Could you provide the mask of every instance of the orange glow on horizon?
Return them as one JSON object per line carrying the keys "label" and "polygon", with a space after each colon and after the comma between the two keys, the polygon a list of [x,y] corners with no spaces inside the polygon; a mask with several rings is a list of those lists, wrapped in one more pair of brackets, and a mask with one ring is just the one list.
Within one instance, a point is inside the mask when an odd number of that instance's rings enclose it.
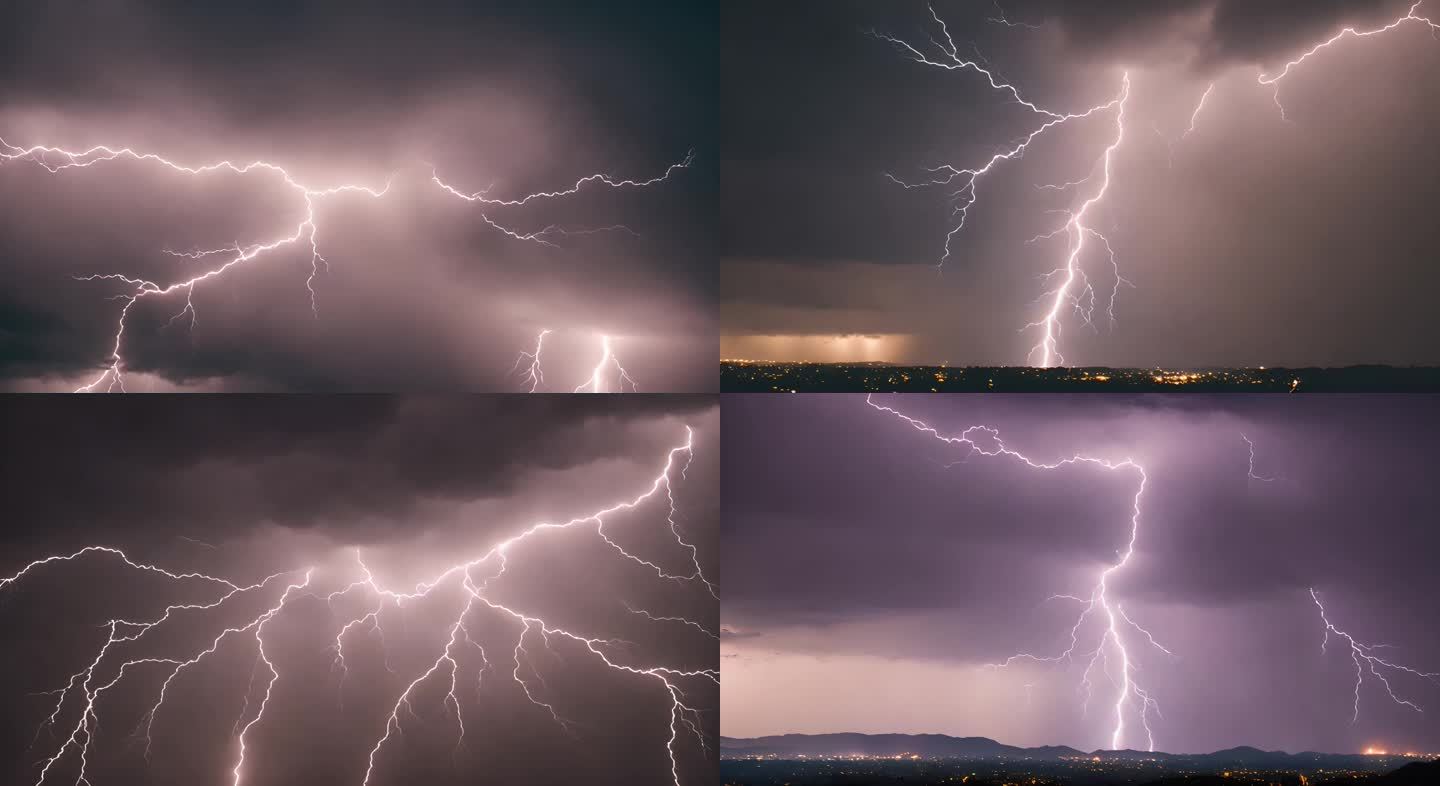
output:
{"label": "orange glow on horizon", "polygon": [[908,361],[914,337],[908,334],[855,334],[734,335],[721,337],[720,354],[722,358],[768,362],[823,363],[903,363]]}

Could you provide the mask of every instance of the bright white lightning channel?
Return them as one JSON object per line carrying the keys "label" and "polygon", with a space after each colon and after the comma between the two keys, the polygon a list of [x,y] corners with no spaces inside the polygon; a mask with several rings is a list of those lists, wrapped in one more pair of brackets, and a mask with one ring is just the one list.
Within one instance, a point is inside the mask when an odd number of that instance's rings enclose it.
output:
{"label": "bright white lightning channel", "polygon": [[[1157,642],[1149,631],[1137,624],[1110,595],[1110,579],[1127,565],[1134,553],[1141,527],[1141,504],[1147,479],[1145,468],[1130,458],[1114,461],[1080,454],[1048,463],[1036,461],[1006,446],[997,429],[982,425],[970,426],[955,436],[946,436],[930,425],[888,406],[876,403],[872,395],[867,395],[866,402],[870,407],[894,417],[914,429],[949,445],[964,448],[967,456],[976,455],[1015,461],[1032,469],[1050,471],[1073,466],[1090,466],[1106,471],[1134,474],[1136,489],[1132,498],[1128,540],[1115,562],[1101,570],[1087,595],[1053,595],[1050,599],[1065,599],[1080,604],[1081,611],[1070,631],[1070,645],[1055,657],[1020,653],[992,666],[1003,668],[1022,661],[1057,663],[1087,659],[1081,683],[1087,708],[1093,691],[1091,676],[1097,666],[1109,676],[1112,656],[1119,663],[1112,677],[1117,687],[1113,708],[1114,723],[1110,735],[1110,749],[1120,749],[1126,737],[1126,711],[1138,716],[1149,751],[1156,749],[1150,721],[1151,712],[1159,716],[1159,704],[1137,680],[1137,666],[1125,633],[1132,629],[1141,633],[1145,643],[1167,655],[1173,654]],[[1101,620],[1102,630],[1093,650],[1081,651],[1082,628],[1091,617]],[[977,438],[993,445],[987,448]]]}
{"label": "bright white lightning channel", "polygon": [[[1009,101],[1037,117],[1038,125],[1020,140],[978,164],[962,165],[945,163],[927,168],[928,179],[908,181],[887,173],[887,178],[905,188],[948,187],[954,205],[951,225],[945,236],[937,267],[942,269],[954,253],[953,241],[965,227],[971,208],[977,204],[980,182],[1002,163],[1021,159],[1036,139],[1050,130],[1070,122],[1114,110],[1116,131],[1086,178],[1039,187],[1043,190],[1063,191],[1090,186],[1089,195],[1078,199],[1078,206],[1061,212],[1069,217],[1059,229],[1032,238],[1031,242],[1064,235],[1067,241],[1062,263],[1042,277],[1049,287],[1037,300],[1045,310],[1021,329],[1035,331],[1039,337],[1026,356],[1026,362],[1045,369],[1068,364],[1060,346],[1062,319],[1073,314],[1084,326],[1093,326],[1102,301],[1083,264],[1088,256],[1097,252],[1108,262],[1110,287],[1102,306],[1110,325],[1115,324],[1115,304],[1121,285],[1132,285],[1122,275],[1113,245],[1097,229],[1090,215],[1100,208],[1112,184],[1112,166],[1125,138],[1126,100],[1130,95],[1131,75],[1127,70],[1122,77],[1122,89],[1119,98],[1076,112],[1057,112],[1025,98],[1017,86],[1003,79],[988,65],[962,56],[945,22],[930,5],[929,14],[940,36],[928,36],[928,44],[913,44],[892,35],[873,31],[869,34],[893,45],[910,60],[929,67],[975,73]],[[1382,26],[1364,30],[1348,27],[1319,43],[1272,74],[1260,73],[1257,84],[1271,88],[1282,117],[1289,120],[1279,96],[1280,83],[1306,60],[1348,38],[1369,38],[1409,25],[1424,25],[1434,34],[1440,31],[1440,24],[1419,12],[1425,0],[1416,0],[1406,14]],[[1180,142],[1189,137],[1216,86],[1212,81],[1200,97]],[[1040,25],[1011,22],[997,2],[990,22],[1013,28],[1036,28]],[[1166,140],[1172,162],[1176,143]]]}
{"label": "bright white lightning channel", "polygon": [[[81,281],[118,283],[123,291],[114,297],[121,305],[108,358],[100,375],[74,392],[125,391],[123,345],[129,315],[141,300],[183,297],[183,305],[167,324],[187,318],[193,329],[197,318],[194,296],[197,286],[221,280],[227,272],[277,250],[302,245],[308,250],[310,264],[306,282],[313,314],[320,314],[315,283],[322,270],[329,270],[329,263],[319,250],[318,206],[322,201],[343,195],[358,195],[379,200],[388,194],[398,173],[391,174],[382,185],[343,184],[321,187],[305,185],[283,166],[267,161],[237,163],[227,160],[197,165],[183,164],[160,154],[123,147],[99,145],[79,151],[48,145],[16,146],[0,138],[0,162],[29,161],[54,174],[120,160],[148,164],[188,177],[206,177],[223,174],[272,176],[298,199],[294,229],[265,240],[187,252],[165,251],[170,255],[201,261],[219,260],[204,271],[164,283],[120,273],[99,273],[76,277]],[[489,197],[489,188],[469,194],[444,181],[432,167],[429,180],[444,193],[479,206],[479,220],[511,239],[555,247],[552,237],[610,231],[634,232],[623,225],[598,228],[568,229],[553,223],[537,230],[521,230],[492,216],[493,211],[572,196],[593,185],[617,189],[641,188],[662,183],[693,164],[694,151],[656,176],[642,180],[618,178],[607,174],[593,174],[580,178],[567,188],[510,198]]]}
{"label": "bright white lightning channel", "polygon": [[[675,487],[685,476],[694,451],[693,433],[687,427],[684,442],[668,450],[658,473],[638,493],[570,521],[535,523],[409,590],[391,589],[376,576],[356,549],[353,576],[318,577],[316,567],[280,572],[247,586],[200,572],[177,572],[134,560],[119,549],[100,545],[35,560],[0,582],[1,591],[37,571],[91,556],[113,556],[134,570],[156,575],[196,594],[196,602],[171,605],[155,617],[110,620],[100,627],[108,633],[91,659],[60,688],[46,692],[57,700],[36,736],[64,725],[63,738],[39,768],[34,786],[61,781],[64,767],[72,769],[76,786],[90,786],[92,747],[100,732],[101,702],[118,683],[140,671],[159,681],[154,701],[143,715],[135,734],[145,737],[145,757],[150,759],[153,727],[168,698],[204,677],[193,668],[225,646],[249,642],[257,655],[234,731],[233,763],[223,767],[231,786],[246,784],[247,763],[262,755],[251,743],[252,731],[265,721],[272,698],[286,687],[279,665],[268,653],[267,625],[299,602],[316,603],[332,611],[341,600],[359,601],[361,608],[349,617],[335,615],[338,630],[330,644],[342,691],[351,668],[346,658],[346,644],[355,633],[377,631],[384,646],[383,617],[405,614],[406,605],[434,596],[464,603],[434,647],[436,658],[403,688],[369,749],[362,786],[401,782],[381,772],[386,751],[398,743],[422,686],[434,683],[446,688],[439,710],[454,723],[456,749],[464,744],[466,730],[459,681],[464,669],[479,701],[481,680],[486,671],[508,672],[535,709],[569,732],[560,696],[551,695],[532,649],[588,658],[609,671],[650,682],[654,695],[638,695],[625,701],[652,701],[668,732],[653,742],[663,754],[670,783],[681,786],[681,760],[711,754],[705,719],[707,708],[690,697],[710,694],[720,683],[715,664],[656,663],[637,653],[630,642],[560,626],[514,601],[501,602],[496,593],[511,563],[528,559],[521,547],[533,541],[590,533],[624,562],[634,564],[669,588],[701,590],[712,600],[719,590],[702,571],[698,550],[678,526]],[[197,623],[201,613],[223,609],[231,600],[266,593],[274,600],[250,620],[224,628],[204,646],[165,657],[145,657],[129,653],[153,630],[172,627],[181,618]],[[657,503],[663,506],[665,527],[687,563],[676,568],[624,548],[606,528],[615,515]],[[505,624],[514,629],[513,668],[492,661],[470,629],[480,624]],[[719,636],[702,623],[672,613],[658,614],[617,598],[617,606],[681,635]]]}

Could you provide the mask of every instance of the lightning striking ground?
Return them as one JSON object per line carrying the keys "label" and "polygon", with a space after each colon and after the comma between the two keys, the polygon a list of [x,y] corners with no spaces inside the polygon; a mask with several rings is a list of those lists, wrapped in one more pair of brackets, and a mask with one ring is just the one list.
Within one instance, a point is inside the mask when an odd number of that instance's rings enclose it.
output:
{"label": "lightning striking ground", "polygon": [[[1005,445],[997,429],[982,424],[968,427],[955,436],[946,436],[925,422],[874,401],[873,395],[867,395],[866,403],[876,410],[895,417],[912,428],[944,443],[966,449],[966,457],[974,455],[1016,461],[1032,469],[1050,471],[1073,466],[1089,466],[1106,471],[1132,473],[1136,480],[1129,523],[1129,534],[1123,549],[1117,550],[1117,560],[1100,571],[1087,595],[1054,595],[1051,599],[1067,599],[1081,604],[1081,610],[1069,633],[1070,644],[1062,653],[1052,656],[1019,653],[993,666],[999,669],[1023,661],[1047,663],[1066,663],[1084,659],[1086,664],[1081,683],[1087,707],[1093,690],[1091,675],[1097,667],[1114,680],[1117,688],[1113,709],[1114,724],[1110,734],[1110,749],[1121,749],[1127,733],[1126,716],[1138,717],[1150,752],[1155,749],[1154,736],[1150,723],[1151,713],[1159,714],[1159,704],[1137,680],[1137,665],[1124,632],[1127,626],[1141,632],[1145,643],[1168,655],[1174,654],[1157,643],[1149,631],[1134,622],[1110,596],[1109,580],[1129,563],[1134,554],[1141,527],[1141,505],[1147,479],[1144,467],[1129,458],[1116,461],[1078,454],[1052,462],[1036,461]],[[1093,650],[1081,651],[1080,641],[1085,623],[1093,617],[1100,621],[1100,634]],[[1110,668],[1112,656],[1118,660],[1118,667],[1112,675]]]}
{"label": "lightning striking ground", "polygon": [[[345,654],[347,638],[364,629],[383,633],[382,616],[431,597],[459,604],[429,667],[414,676],[399,694],[368,750],[362,786],[395,781],[383,772],[386,752],[399,743],[421,688],[434,683],[445,689],[440,710],[454,721],[457,751],[464,743],[466,731],[460,672],[472,668],[477,702],[483,675],[496,667],[472,632],[472,625],[509,624],[514,630],[512,677],[532,706],[569,732],[561,697],[550,695],[533,650],[574,651],[618,675],[650,682],[656,695],[635,700],[653,701],[669,732],[654,743],[668,761],[669,781],[681,786],[681,761],[688,755],[710,755],[705,716],[713,707],[698,705],[690,696],[719,686],[719,671],[710,664],[666,664],[634,656],[630,642],[560,626],[514,600],[502,600],[500,588],[511,561],[527,559],[523,547],[534,541],[592,533],[623,559],[654,569],[664,582],[679,589],[700,586],[713,598],[716,588],[701,568],[695,546],[683,537],[677,525],[676,478],[683,480],[694,451],[693,433],[687,427],[684,442],[669,449],[657,474],[637,493],[570,521],[535,523],[407,590],[390,588],[373,573],[358,549],[354,552],[354,578],[321,576],[315,567],[279,572],[249,586],[200,572],[177,572],[132,559],[120,549],[100,545],[36,560],[0,581],[0,591],[37,571],[91,556],[113,556],[135,571],[154,574],[203,599],[169,606],[157,617],[110,620],[102,627],[109,632],[91,659],[55,692],[55,705],[37,733],[65,724],[64,738],[41,765],[34,786],[60,781],[67,767],[76,785],[91,786],[91,757],[100,728],[100,702],[104,694],[134,672],[154,672],[161,682],[136,734],[146,739],[145,754],[149,760],[153,725],[175,691],[185,690],[188,672],[229,642],[247,642],[257,655],[234,727],[233,763],[226,768],[231,786],[247,783],[248,763],[257,757],[250,733],[267,719],[267,710],[285,680],[270,652],[266,626],[299,603],[321,604],[339,625],[331,646],[342,689],[350,670]],[[264,609],[244,622],[223,627],[202,647],[163,657],[144,657],[128,653],[151,631],[234,606],[243,596],[270,596]],[[690,555],[687,567],[666,571],[653,560],[627,550],[604,532],[610,518],[658,502],[665,506],[664,520],[678,547]],[[621,600],[619,605],[659,626],[683,624],[713,638],[719,636],[699,621],[671,614],[653,614]],[[348,616],[335,613],[336,604],[359,600],[360,610]],[[317,585],[332,582],[333,590],[326,592]]]}
{"label": "lightning striking ground", "polygon": [[[221,279],[229,270],[286,247],[302,247],[309,255],[309,269],[305,282],[314,316],[320,315],[316,279],[329,268],[329,261],[320,253],[318,207],[323,200],[344,195],[359,195],[374,199],[385,198],[399,173],[392,173],[382,185],[344,184],[319,187],[303,184],[286,167],[262,159],[242,164],[227,160],[198,165],[183,164],[163,155],[129,148],[100,145],[77,151],[49,145],[16,146],[0,137],[0,164],[26,160],[54,174],[121,160],[153,165],[187,177],[268,175],[275,179],[298,200],[294,229],[263,241],[187,252],[164,251],[171,255],[198,261],[218,260],[208,269],[164,283],[121,273],[97,273],[77,277],[77,281],[116,283],[122,291],[112,298],[121,303],[111,347],[100,375],[74,392],[125,391],[123,347],[128,319],[133,308],[144,299],[183,298],[183,305],[167,325],[188,317],[192,329],[197,319],[194,297],[197,286]],[[509,198],[490,198],[489,189],[468,194],[443,181],[432,166],[429,180],[446,194],[480,205],[479,220],[510,238],[555,247],[551,237],[609,231],[634,231],[622,225],[592,229],[566,229],[554,223],[536,230],[520,230],[491,216],[491,211],[575,195],[593,184],[611,188],[641,188],[662,183],[694,162],[693,150],[680,161],[669,165],[662,174],[639,181],[601,173],[582,177],[566,188]]]}
{"label": "lightning striking ground", "polygon": [[[1030,145],[1045,132],[1071,121],[1114,110],[1117,130],[1095,164],[1101,182],[1072,208],[1060,211],[1069,217],[1063,227],[1034,238],[1032,242],[1064,235],[1068,239],[1062,263],[1041,277],[1049,287],[1036,300],[1045,307],[1040,317],[1021,328],[1038,332],[1038,340],[1026,354],[1026,363],[1046,369],[1067,363],[1060,346],[1062,319],[1073,314],[1083,325],[1093,327],[1100,300],[1083,264],[1092,247],[1107,260],[1112,284],[1104,306],[1110,325],[1115,323],[1115,303],[1121,285],[1134,285],[1122,276],[1113,245],[1087,218],[1100,207],[1112,185],[1113,164],[1125,137],[1126,104],[1130,94],[1131,72],[1124,72],[1120,97],[1078,112],[1060,113],[1024,98],[1018,87],[998,77],[989,66],[961,56],[945,22],[931,5],[926,7],[941,37],[927,36],[930,46],[912,44],[893,35],[870,31],[871,36],[889,43],[914,62],[951,71],[971,71],[982,77],[990,87],[1041,119],[1031,132],[977,167],[943,164],[925,169],[932,177],[917,181],[903,180],[887,172],[886,178],[905,188],[950,187],[953,220],[945,236],[937,267],[942,270],[955,252],[953,242],[966,225],[970,209],[977,204],[979,181],[1001,163],[1023,158]],[[1426,25],[1433,35],[1440,31],[1440,24],[1419,12],[1425,0],[1417,0],[1404,15],[1383,26],[1365,30],[1347,27],[1269,74],[1262,71],[1257,78],[1258,84],[1271,89],[1283,119],[1289,120],[1279,95],[1280,83],[1306,60],[1345,39],[1376,36],[1409,24]],[[1216,86],[1212,81],[1200,98],[1179,141],[1189,138]],[[989,22],[1012,28],[1037,29],[1040,25],[1011,22],[997,3]],[[1081,180],[1043,186],[1042,190],[1065,191],[1087,185],[1097,176],[1095,172]],[[1168,140],[1169,158],[1173,165],[1175,142]],[[1087,238],[1095,242],[1087,248]]]}
{"label": "lightning striking ground", "polygon": [[[638,392],[638,387],[613,352],[610,337],[601,335],[600,339],[601,347],[601,357],[587,381],[576,387],[572,392],[582,393],[626,392],[627,385],[630,392]],[[612,377],[615,384],[613,388],[609,386],[608,381]],[[614,372],[608,371],[613,366]]]}
{"label": "lightning striking ground", "polygon": [[[638,392],[638,385],[619,361],[612,347],[612,337],[601,334],[598,339],[601,356],[586,381],[575,387],[571,392],[576,393]],[[540,331],[533,352],[520,352],[510,374],[518,377],[528,393],[542,392],[545,378],[542,367],[541,353],[545,337],[553,332],[549,329]]]}
{"label": "lightning striking ground", "polygon": [[1397,695],[1385,673],[1389,671],[1393,677],[1402,673],[1440,684],[1440,672],[1423,672],[1376,655],[1375,651],[1388,645],[1366,644],[1357,640],[1350,634],[1336,627],[1330,620],[1316,590],[1310,587],[1309,592],[1319,612],[1324,628],[1320,652],[1325,653],[1331,634],[1346,642],[1355,668],[1354,705],[1352,724],[1358,722],[1360,709],[1360,695],[1366,671],[1378,681],[1389,698],[1398,705],[1407,707],[1417,712],[1423,712],[1422,708],[1412,701]]}

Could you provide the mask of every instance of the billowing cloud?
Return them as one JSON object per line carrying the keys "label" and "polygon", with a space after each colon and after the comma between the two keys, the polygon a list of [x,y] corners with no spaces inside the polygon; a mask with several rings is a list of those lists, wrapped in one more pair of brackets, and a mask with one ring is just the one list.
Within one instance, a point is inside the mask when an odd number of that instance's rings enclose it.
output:
{"label": "billowing cloud", "polygon": [[[1080,665],[1024,663],[1001,670],[986,668],[1020,651],[1054,656],[1065,649],[1078,605],[1058,595],[1089,596],[1097,576],[1126,546],[1137,474],[1082,465],[1047,471],[946,445],[867,405],[863,396],[726,397],[724,623],[755,638],[726,640],[726,733],[739,736],[797,731],[900,731],[987,735],[1018,744],[1068,744],[1087,749],[1110,745],[1110,716],[1095,710],[1111,689],[1097,671],[1091,712],[1080,712]],[[1427,475],[1429,445],[1440,423],[1429,398],[1351,398],[1043,396],[884,398],[950,436],[978,423],[997,428],[1007,445],[1041,462],[1081,453],[1117,462],[1132,457],[1147,474],[1135,555],[1109,582],[1113,600],[1175,655],[1132,644],[1147,686],[1163,707],[1164,721],[1151,720],[1162,750],[1211,750],[1237,744],[1290,749],[1357,750],[1378,740],[1418,746],[1434,731],[1428,717],[1392,703],[1374,682],[1363,686],[1359,723],[1351,725],[1354,667],[1341,648],[1319,649],[1324,628],[1308,589],[1320,591],[1337,624],[1365,641],[1394,644],[1396,659],[1421,666],[1440,664],[1440,646],[1430,626],[1428,555],[1438,546],[1426,513],[1440,503]],[[1432,683],[1406,679],[1402,688],[1423,707],[1440,701]],[[1092,647],[1094,619],[1081,637],[1082,652]]]}

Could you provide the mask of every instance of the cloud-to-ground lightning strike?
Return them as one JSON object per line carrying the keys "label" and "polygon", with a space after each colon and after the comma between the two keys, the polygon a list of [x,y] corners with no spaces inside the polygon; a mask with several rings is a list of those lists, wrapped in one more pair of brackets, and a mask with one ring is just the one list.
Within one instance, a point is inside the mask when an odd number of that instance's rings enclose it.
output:
{"label": "cloud-to-ground lightning strike", "polygon": [[[306,281],[313,313],[319,313],[315,280],[329,263],[319,250],[318,202],[330,197],[353,194],[379,199],[388,193],[398,173],[393,173],[380,185],[343,184],[319,188],[301,183],[287,168],[262,160],[239,164],[226,160],[195,166],[180,163],[157,153],[100,145],[77,151],[48,145],[16,146],[0,137],[0,162],[29,161],[54,174],[119,160],[153,164],[179,174],[198,178],[223,172],[235,175],[266,174],[274,177],[300,200],[295,228],[266,241],[185,252],[164,252],[198,261],[216,258],[222,261],[206,270],[165,284],[120,273],[99,273],[77,277],[82,282],[118,282],[125,290],[114,298],[122,302],[111,349],[103,371],[92,381],[74,392],[125,391],[123,346],[127,320],[133,307],[143,299],[183,296],[184,305],[169,322],[188,317],[193,328],[197,315],[193,296],[197,286],[221,278],[228,270],[280,249],[301,244],[309,248],[310,268]],[[622,179],[606,174],[593,174],[580,178],[567,188],[504,199],[490,198],[486,190],[468,195],[443,181],[432,167],[429,179],[445,193],[487,208],[515,207],[542,200],[574,196],[593,183],[612,188],[645,187],[661,183],[692,164],[695,156],[691,150],[682,161],[669,165],[662,174],[645,180]],[[511,238],[555,247],[549,237],[616,230],[634,233],[623,225],[593,229],[566,229],[553,223],[535,231],[519,230],[492,217],[487,209],[479,213],[482,222]]]}
{"label": "cloud-to-ground lightning strike", "polygon": [[[583,392],[598,393],[609,392],[625,392],[627,384],[631,392],[638,392],[638,387],[613,352],[610,337],[602,335],[600,339],[602,353],[588,380],[575,388],[573,392],[578,393]],[[613,366],[616,385],[613,391],[607,385],[608,369]]]}
{"label": "cloud-to-ground lightning strike", "polygon": [[[1092,466],[1106,471],[1133,473],[1137,480],[1132,500],[1128,539],[1123,549],[1117,551],[1117,560],[1100,572],[1088,596],[1054,595],[1050,599],[1063,599],[1081,603],[1082,609],[1069,634],[1071,643],[1060,655],[1048,656],[1019,653],[994,666],[1003,667],[1021,661],[1056,663],[1089,658],[1081,680],[1087,706],[1092,691],[1091,676],[1098,664],[1103,673],[1109,674],[1112,655],[1120,664],[1112,676],[1118,688],[1114,707],[1114,726],[1110,736],[1110,748],[1119,749],[1125,739],[1127,711],[1138,715],[1150,751],[1155,749],[1153,732],[1149,722],[1150,712],[1159,713],[1159,704],[1136,680],[1137,667],[1124,634],[1127,626],[1141,632],[1146,643],[1166,654],[1172,654],[1157,643],[1152,635],[1129,617],[1109,593],[1109,580],[1129,562],[1134,553],[1140,530],[1142,500],[1147,480],[1145,468],[1130,458],[1115,461],[1079,454],[1051,462],[1036,461],[1009,447],[1003,442],[997,429],[982,425],[970,426],[954,436],[946,436],[930,425],[890,407],[875,402],[873,396],[867,395],[866,404],[942,442],[965,449],[968,454],[1017,461],[1032,469],[1051,470],[1074,466]],[[1100,637],[1093,650],[1081,652],[1079,643],[1084,625],[1093,616],[1101,620],[1102,626]]]}
{"label": "cloud-to-ground lightning strike", "polygon": [[[601,356],[587,380],[570,391],[576,393],[638,392],[638,385],[621,364],[612,347],[612,337],[601,334],[599,338]],[[545,329],[538,335],[533,352],[520,352],[510,374],[520,376],[522,385],[528,385],[527,393],[543,392],[539,389],[544,385],[541,353],[545,337],[555,331]],[[608,383],[613,380],[614,386]]]}
{"label": "cloud-to-ground lightning strike", "polygon": [[[1009,94],[1014,101],[1045,120],[1015,145],[994,155],[980,167],[962,167],[946,163],[926,170],[936,176],[927,181],[908,182],[887,174],[890,180],[906,188],[959,185],[952,193],[955,221],[945,238],[943,252],[937,264],[941,269],[952,255],[952,241],[964,229],[970,208],[977,203],[979,180],[1003,162],[1022,158],[1032,143],[1044,133],[1069,121],[1087,118],[1098,113],[1115,110],[1117,127],[1115,141],[1106,148],[1101,158],[1103,181],[1095,193],[1070,213],[1064,228],[1048,235],[1066,234],[1070,241],[1064,266],[1046,275],[1046,279],[1060,277],[1061,285],[1041,297],[1051,299],[1051,306],[1041,320],[1026,325],[1024,329],[1037,328],[1042,335],[1027,359],[1038,357],[1040,366],[1046,368],[1065,361],[1058,351],[1059,321],[1066,306],[1071,306],[1089,324],[1096,304],[1095,292],[1081,266],[1087,235],[1104,244],[1115,272],[1115,287],[1107,310],[1113,319],[1114,295],[1125,281],[1120,275],[1110,242],[1084,221],[1087,215],[1105,196],[1110,184],[1112,160],[1123,139],[1125,104],[1130,92],[1129,73],[1123,75],[1120,95],[1112,100],[1075,113],[1060,113],[1045,109],[1025,99],[1014,85],[998,80],[991,70],[958,55],[958,49],[944,22],[931,6],[929,10],[943,35],[944,42],[932,39],[944,59],[933,59],[918,48],[896,37],[876,32],[871,34],[894,45],[917,63],[951,70],[972,70],[984,76],[992,88]],[[1065,186],[1078,186],[1090,181],[1089,177]],[[1082,285],[1079,293],[1073,290],[1078,281]]]}
{"label": "cloud-to-ground lightning strike", "polygon": [[[300,601],[324,604],[340,626],[330,646],[342,683],[350,671],[345,659],[346,636],[362,628],[381,632],[381,614],[436,595],[464,603],[448,625],[433,662],[402,689],[369,750],[362,786],[388,781],[379,771],[385,750],[404,732],[404,719],[413,713],[418,688],[434,680],[446,688],[440,709],[455,721],[457,749],[464,742],[465,728],[460,686],[462,648],[476,652],[480,665],[473,677],[478,701],[480,679],[493,665],[471,631],[481,615],[516,626],[512,676],[530,702],[568,731],[569,725],[531,656],[531,648],[568,645],[608,670],[653,681],[669,734],[655,743],[669,759],[670,780],[679,786],[684,741],[693,738],[701,751],[708,755],[704,713],[689,697],[692,691],[719,683],[719,670],[709,665],[644,663],[629,654],[629,642],[562,627],[511,601],[498,599],[494,589],[526,543],[567,533],[593,532],[618,556],[655,571],[660,578],[679,587],[701,585],[713,598],[716,589],[701,568],[696,550],[676,526],[675,477],[683,479],[694,451],[693,433],[687,428],[685,441],[667,450],[661,469],[641,491],[606,507],[564,522],[535,523],[408,590],[391,589],[376,577],[357,549],[354,554],[359,578],[337,580],[328,593],[316,586],[328,580],[314,567],[277,573],[246,587],[223,578],[195,572],[175,572],[134,560],[116,547],[90,546],[73,553],[37,559],[0,582],[0,591],[39,569],[93,555],[115,556],[130,567],[195,589],[206,600],[170,606],[152,619],[112,619],[102,626],[109,633],[94,656],[54,694],[59,698],[40,730],[52,729],[78,712],[60,746],[44,762],[34,784],[59,781],[62,767],[72,767],[75,785],[92,783],[86,774],[100,722],[99,703],[105,693],[136,671],[154,671],[164,676],[153,702],[140,720],[149,758],[150,731],[168,696],[182,689],[188,671],[233,639],[253,641],[257,659],[235,728],[234,762],[227,769],[232,786],[246,783],[246,763],[257,754],[246,746],[251,731],[265,721],[266,711],[283,678],[267,650],[266,625]],[[276,597],[267,608],[246,622],[225,627],[202,649],[166,657],[127,657],[123,650],[176,618],[220,609],[235,597],[267,592]],[[677,545],[691,554],[690,565],[671,573],[606,536],[605,523],[614,516],[656,501],[666,506],[665,521]],[[719,637],[698,621],[641,610],[621,600],[627,611],[661,625],[683,624],[713,638]],[[363,598],[363,609],[347,619],[334,614],[336,603],[347,598]]]}
{"label": "cloud-to-ground lightning strike", "polygon": [[[906,189],[939,186],[956,187],[949,195],[955,204],[952,213],[954,220],[946,234],[937,267],[943,268],[954,252],[952,242],[965,227],[970,208],[977,204],[979,180],[1003,162],[1021,158],[1039,135],[1064,123],[1114,109],[1116,116],[1116,134],[1099,158],[1101,182],[1091,195],[1066,212],[1069,220],[1058,230],[1037,236],[1034,241],[1064,234],[1068,240],[1063,264],[1041,277],[1048,282],[1058,278],[1060,285],[1043,293],[1038,300],[1049,305],[1041,318],[1026,324],[1022,330],[1037,329],[1041,338],[1026,354],[1026,362],[1047,368],[1066,363],[1059,344],[1062,318],[1073,311],[1085,325],[1093,325],[1097,294],[1082,266],[1088,237],[1101,244],[1114,275],[1106,311],[1113,325],[1114,307],[1120,285],[1131,283],[1121,276],[1113,247],[1085,218],[1103,201],[1111,185],[1113,160],[1125,137],[1126,100],[1130,92],[1130,72],[1124,73],[1121,97],[1076,113],[1058,113],[1025,99],[1016,86],[998,78],[993,70],[961,56],[946,24],[931,5],[928,10],[942,37],[929,37],[934,49],[913,45],[897,37],[873,31],[869,34],[897,47],[906,57],[920,64],[955,71],[972,70],[986,79],[991,87],[1044,121],[1016,144],[996,154],[980,166],[961,167],[947,163],[925,169],[934,177],[913,183],[886,173],[890,180]],[[1404,15],[1382,26],[1366,30],[1347,27],[1269,74],[1262,71],[1257,78],[1260,85],[1271,88],[1282,118],[1288,119],[1279,97],[1279,83],[1307,59],[1349,37],[1364,38],[1385,33],[1410,23],[1428,26],[1432,34],[1440,32],[1440,24],[1419,12],[1425,0],[1417,0]],[[1212,81],[1201,96],[1179,141],[1194,133],[1198,119],[1216,87]],[[996,3],[997,15],[987,21],[1013,28],[1035,28],[1039,25],[1010,22]],[[1094,174],[1081,180],[1041,187],[1046,190],[1062,191],[1089,183]],[[1172,162],[1175,142],[1166,140]]]}
{"label": "cloud-to-ground lightning strike", "polygon": [[1402,673],[1440,683],[1440,672],[1424,672],[1399,664],[1375,654],[1375,650],[1389,646],[1383,645],[1366,644],[1357,640],[1350,634],[1336,627],[1330,620],[1316,590],[1310,587],[1309,592],[1319,612],[1324,628],[1320,651],[1325,652],[1332,634],[1341,639],[1347,644],[1355,667],[1354,704],[1352,723],[1358,722],[1361,689],[1367,670],[1381,685],[1390,699],[1399,705],[1405,706],[1418,712],[1423,712],[1422,708],[1413,702],[1396,694],[1384,671],[1388,670],[1395,676]]}
{"label": "cloud-to-ground lightning strike", "polygon": [[544,329],[538,334],[534,351],[520,353],[510,373],[514,374],[520,370],[522,363],[527,363],[522,376],[523,383],[529,385],[527,392],[535,393],[544,382],[541,354],[545,337],[553,331]]}

